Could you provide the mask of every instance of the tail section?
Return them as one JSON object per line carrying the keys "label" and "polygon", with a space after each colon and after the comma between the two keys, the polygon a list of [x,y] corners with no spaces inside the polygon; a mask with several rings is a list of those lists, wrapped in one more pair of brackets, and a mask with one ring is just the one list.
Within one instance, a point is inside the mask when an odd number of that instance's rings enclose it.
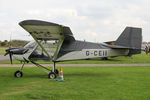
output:
{"label": "tail section", "polygon": [[137,54],[141,53],[141,49],[142,39],[142,29],[141,28],[127,27],[125,29],[119,37],[115,42],[115,45],[122,46],[129,48],[130,51],[129,54]]}

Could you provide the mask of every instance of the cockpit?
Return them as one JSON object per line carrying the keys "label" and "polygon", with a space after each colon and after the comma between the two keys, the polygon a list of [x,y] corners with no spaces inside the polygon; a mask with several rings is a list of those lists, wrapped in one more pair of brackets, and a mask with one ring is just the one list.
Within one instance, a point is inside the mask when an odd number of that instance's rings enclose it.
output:
{"label": "cockpit", "polygon": [[[31,54],[29,57],[29,59],[33,61],[40,60],[48,61],[52,59],[54,58],[54,55],[56,51],[58,43],[58,40],[56,40],[42,41],[40,40],[39,42],[45,50],[45,51],[34,41],[29,42],[28,44],[23,47],[30,50],[28,51],[32,53]],[[51,59],[50,58],[51,56]]]}

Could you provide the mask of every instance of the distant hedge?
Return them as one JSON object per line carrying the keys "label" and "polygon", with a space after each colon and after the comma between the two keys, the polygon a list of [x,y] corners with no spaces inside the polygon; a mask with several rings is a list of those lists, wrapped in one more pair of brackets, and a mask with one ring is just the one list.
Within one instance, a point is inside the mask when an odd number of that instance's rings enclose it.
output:
{"label": "distant hedge", "polygon": [[21,47],[27,44],[28,42],[29,44],[29,41],[23,40],[12,40],[11,42],[6,40],[2,41],[0,41],[0,46],[3,47],[9,47],[10,44],[12,48],[13,47]]}

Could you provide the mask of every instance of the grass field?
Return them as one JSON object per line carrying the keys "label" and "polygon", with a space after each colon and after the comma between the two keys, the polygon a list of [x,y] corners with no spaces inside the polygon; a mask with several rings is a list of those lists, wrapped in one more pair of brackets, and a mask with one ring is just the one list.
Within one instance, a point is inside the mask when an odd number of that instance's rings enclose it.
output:
{"label": "grass field", "polygon": [[21,78],[14,78],[13,75],[14,72],[20,68],[2,67],[0,69],[0,100],[150,100],[150,67],[144,67],[65,67],[63,68],[65,81],[63,82],[58,82],[55,80],[51,80],[47,78],[47,74],[37,68],[32,67],[30,68],[28,67],[24,68],[24,76]]}
{"label": "grass field", "polygon": [[4,47],[0,47],[0,55],[4,55],[6,52],[4,51],[8,48]]}

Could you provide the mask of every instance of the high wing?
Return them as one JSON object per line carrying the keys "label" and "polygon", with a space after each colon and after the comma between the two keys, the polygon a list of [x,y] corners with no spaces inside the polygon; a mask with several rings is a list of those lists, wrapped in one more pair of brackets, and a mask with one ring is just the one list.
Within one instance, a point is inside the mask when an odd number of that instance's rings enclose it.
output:
{"label": "high wing", "polygon": [[[69,27],[61,25],[54,23],[44,21],[36,20],[25,20],[21,22],[18,24],[26,30],[26,31],[30,33],[30,34],[33,38],[46,54],[50,59],[51,60],[56,60],[57,56],[57,55],[64,40],[65,39],[70,40],[72,40],[70,41],[75,40],[71,31]],[[52,57],[53,56],[49,53],[48,52],[43,46],[42,43],[42,41],[47,41],[50,40],[57,40],[58,42],[58,43],[54,56]]]}

